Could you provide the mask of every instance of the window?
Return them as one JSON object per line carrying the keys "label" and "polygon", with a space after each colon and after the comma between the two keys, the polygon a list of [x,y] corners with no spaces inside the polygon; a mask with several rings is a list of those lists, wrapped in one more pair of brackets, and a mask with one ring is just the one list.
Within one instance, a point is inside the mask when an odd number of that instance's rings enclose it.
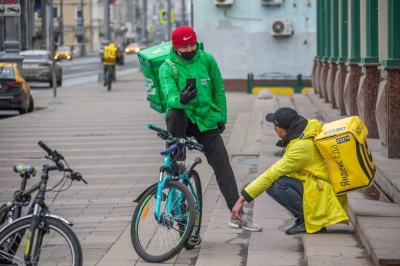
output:
{"label": "window", "polygon": [[82,18],[82,6],[80,5],[75,5],[75,20],[81,20]]}
{"label": "window", "polygon": [[[53,6],[53,14],[54,18],[53,18],[54,20],[58,19],[59,15],[60,15],[59,10],[59,6]],[[42,10],[40,9],[36,12],[35,13],[35,18],[36,20],[40,20],[42,17]]]}

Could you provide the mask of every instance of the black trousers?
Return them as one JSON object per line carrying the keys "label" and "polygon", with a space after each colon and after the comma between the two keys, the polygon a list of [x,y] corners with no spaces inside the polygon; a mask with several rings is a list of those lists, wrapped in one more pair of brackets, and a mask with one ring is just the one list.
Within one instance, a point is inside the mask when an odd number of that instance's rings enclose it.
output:
{"label": "black trousers", "polygon": [[[183,138],[186,136],[193,136],[197,142],[203,145],[203,149],[208,162],[214,171],[219,188],[226,201],[228,207],[231,211],[239,198],[239,194],[234,174],[229,161],[229,157],[221,135],[219,129],[205,131],[201,133],[196,124],[193,124],[182,109],[171,109],[168,113],[166,119],[167,129],[174,137]],[[185,152],[181,152],[177,160],[185,160],[186,156]]]}

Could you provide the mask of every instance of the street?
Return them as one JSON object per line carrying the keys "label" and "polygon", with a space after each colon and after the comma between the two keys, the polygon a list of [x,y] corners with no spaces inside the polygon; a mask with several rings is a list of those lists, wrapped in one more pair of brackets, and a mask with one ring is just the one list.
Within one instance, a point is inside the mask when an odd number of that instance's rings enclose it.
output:
{"label": "street", "polygon": [[[84,82],[93,82],[97,81],[100,69],[103,70],[103,66],[100,65],[100,61],[99,57],[86,57],[82,58],[77,57],[72,60],[73,61],[63,60],[57,63],[62,66],[63,76],[63,86],[56,89],[63,89],[61,88],[75,85],[80,84]],[[124,54],[125,65],[116,65],[117,76],[137,72],[139,68],[138,59],[136,54],[129,54],[131,55]],[[54,89],[50,88],[48,83],[33,82],[29,83],[31,88],[31,94],[33,95],[45,91]]]}

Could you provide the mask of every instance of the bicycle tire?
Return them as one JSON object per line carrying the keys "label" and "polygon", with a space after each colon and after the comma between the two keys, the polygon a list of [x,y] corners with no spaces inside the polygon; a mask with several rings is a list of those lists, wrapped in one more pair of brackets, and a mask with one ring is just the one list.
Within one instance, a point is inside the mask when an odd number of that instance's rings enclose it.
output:
{"label": "bicycle tire", "polygon": [[[77,266],[83,266],[83,256],[81,246],[78,239],[72,230],[65,224],[59,220],[50,217],[46,217],[44,222],[50,229],[43,234],[42,246],[41,244],[39,263],[34,265],[43,265],[47,263],[56,265],[63,264]],[[0,234],[0,263],[11,263],[14,265],[25,265],[24,259],[24,255],[26,239],[31,223],[31,219],[23,219],[13,223],[3,231]],[[22,243],[14,253],[9,251],[8,247],[18,240]],[[36,239],[33,239],[31,243],[32,247],[32,257],[34,257],[33,251],[35,251]],[[68,248],[70,252],[70,255],[60,250],[64,246]],[[47,257],[49,256],[60,256],[58,257]],[[36,236],[38,235],[36,231]]]}
{"label": "bicycle tire", "polygon": [[0,229],[4,227],[4,226],[8,224],[7,220],[8,208],[6,204],[3,204],[0,208]]}
{"label": "bicycle tire", "polygon": [[[131,226],[131,238],[133,246],[138,255],[145,261],[155,263],[160,263],[168,260],[177,255],[183,248],[185,243],[189,238],[193,229],[195,220],[190,218],[195,216],[196,207],[193,197],[190,192],[180,181],[170,180],[165,183],[160,206],[160,212],[162,219],[159,223],[154,214],[155,198],[157,194],[157,188],[156,186],[145,193],[136,207],[133,216]],[[178,213],[174,213],[175,208],[169,213],[165,213],[165,206],[172,194],[172,188],[180,192],[184,201],[177,204],[176,198],[172,199],[175,206],[184,208],[185,210]],[[186,223],[184,232],[181,234],[179,230],[179,219]],[[155,229],[149,228],[149,224],[155,225]],[[182,219],[183,213],[188,214]],[[174,239],[177,243],[171,243]],[[149,209],[152,208],[153,214]],[[174,194],[179,196],[179,193]]]}
{"label": "bicycle tire", "polygon": [[[202,189],[201,180],[199,175],[197,171],[193,170],[190,175],[189,177],[194,188],[200,205],[199,208],[199,213],[196,213],[196,218],[194,227],[191,236],[194,236],[199,237],[200,233],[202,218]],[[184,243],[184,247],[186,250],[190,250],[194,248],[196,245],[191,244],[190,245],[189,240]]]}
{"label": "bicycle tire", "polygon": [[111,89],[113,77],[112,79],[112,72],[113,71],[109,70],[107,72],[107,90],[110,91]]}

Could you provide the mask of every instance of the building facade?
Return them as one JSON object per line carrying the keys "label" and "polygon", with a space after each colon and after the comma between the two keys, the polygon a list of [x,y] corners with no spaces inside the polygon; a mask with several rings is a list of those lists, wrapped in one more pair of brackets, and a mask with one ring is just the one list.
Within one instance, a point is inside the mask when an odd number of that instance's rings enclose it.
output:
{"label": "building facade", "polygon": [[198,39],[203,42],[205,49],[214,55],[220,67],[226,86],[231,90],[246,91],[246,79],[249,72],[253,73],[256,77],[261,74],[278,72],[293,76],[300,74],[307,76],[311,75],[313,65],[312,61],[316,52],[316,0],[275,0],[271,1],[255,0],[242,1],[236,0],[224,1],[232,4],[223,4],[219,5],[217,0],[204,1],[200,0],[193,0],[193,6],[194,28],[198,35]]}

